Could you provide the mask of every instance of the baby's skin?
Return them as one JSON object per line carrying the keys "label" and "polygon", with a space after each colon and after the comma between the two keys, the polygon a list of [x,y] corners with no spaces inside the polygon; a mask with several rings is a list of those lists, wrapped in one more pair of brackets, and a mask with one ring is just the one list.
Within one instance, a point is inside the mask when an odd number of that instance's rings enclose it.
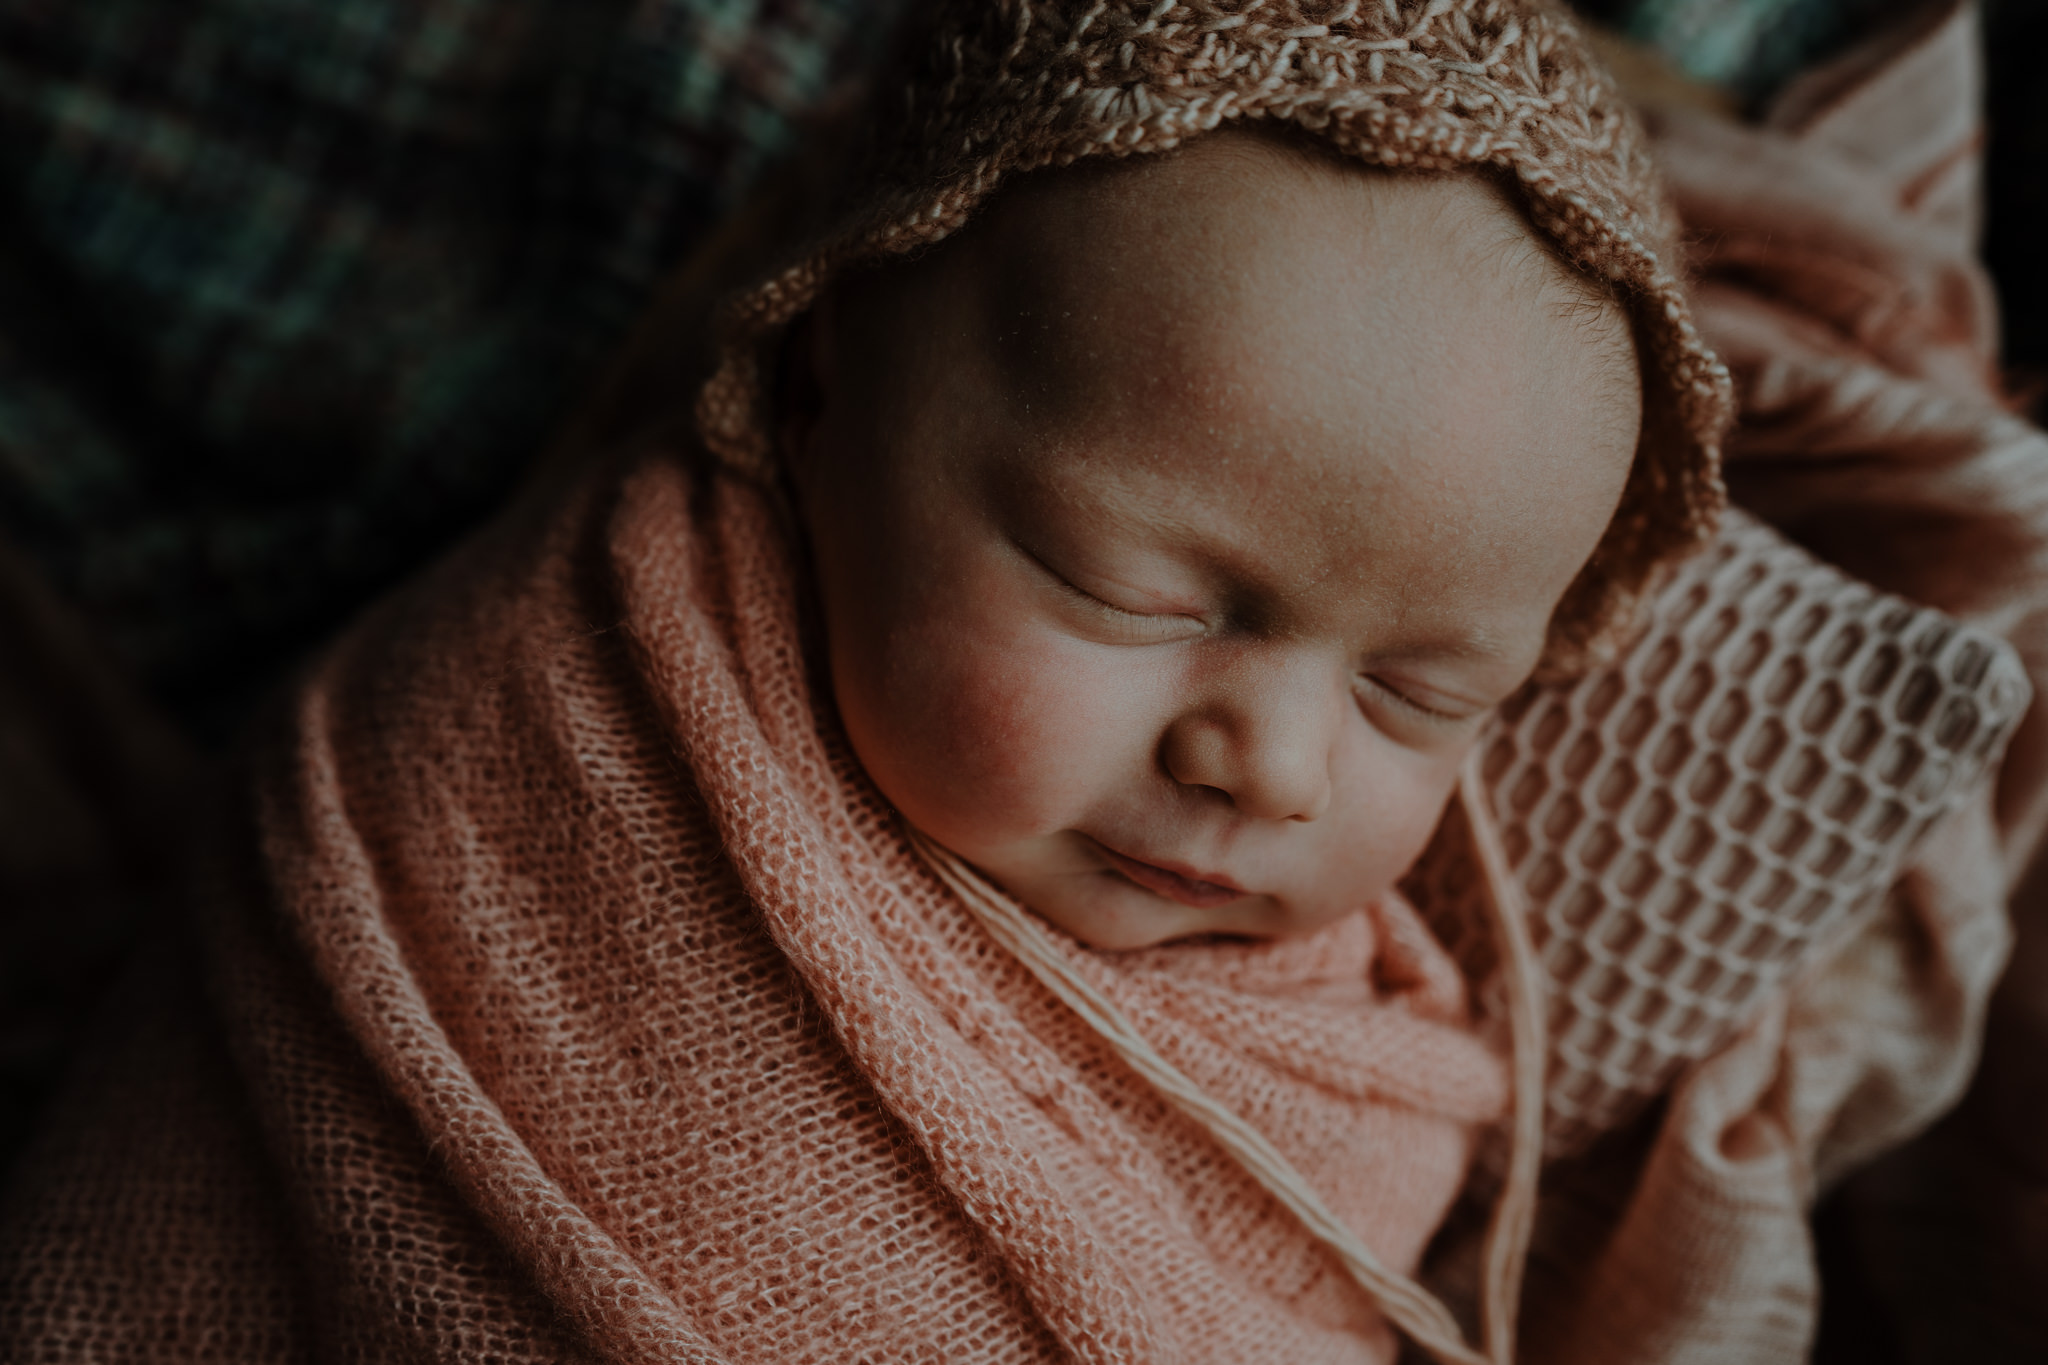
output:
{"label": "baby's skin", "polygon": [[1424,849],[1483,721],[1539,664],[1552,611],[1603,537],[1633,460],[1642,413],[1638,362],[1623,311],[1549,254],[1498,191],[1478,179],[1373,172],[1257,134],[1201,137],[1177,153],[1045,174],[1009,188],[973,226],[919,260],[842,281],[795,339],[782,437],[811,545],[837,703],[856,755],[902,815],[1058,927],[1100,949],[1134,949],[1201,933],[1267,937],[1311,932],[1388,891]]}

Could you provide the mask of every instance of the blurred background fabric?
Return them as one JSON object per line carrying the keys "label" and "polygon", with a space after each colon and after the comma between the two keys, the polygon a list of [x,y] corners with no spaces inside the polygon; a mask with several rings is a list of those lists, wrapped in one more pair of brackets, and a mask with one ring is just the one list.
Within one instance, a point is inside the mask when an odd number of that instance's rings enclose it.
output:
{"label": "blurred background fabric", "polygon": [[[358,608],[486,519],[545,449],[667,271],[739,204],[833,90],[874,62],[901,0],[0,0],[0,1168],[3,1172],[122,957],[160,915],[196,778],[261,697]],[[1578,0],[1637,59],[1736,117],[1760,117],[1801,78],[1925,10],[1918,0]],[[1991,0],[1983,6],[1989,105],[1985,253],[1998,283],[2015,405],[2048,396],[2048,139],[2048,4]],[[1831,1358],[1883,1362],[1885,1316],[1853,1265],[1829,1282],[1842,1305],[1824,1318]],[[1854,1236],[1854,1211],[1823,1218]]]}
{"label": "blurred background fabric", "polygon": [[[2020,393],[2038,407],[2048,376],[2048,263],[2041,246],[2048,238],[2048,78],[2042,74],[2042,55],[2048,52],[2048,5],[2036,0],[1984,0],[1982,10],[1988,83],[1985,258],[2000,289],[2005,328],[2006,356]],[[1578,8],[1668,62],[1683,75],[1729,95],[1739,108],[1758,114],[1797,77],[1925,8],[1908,0],[1578,0]]]}
{"label": "blurred background fabric", "polygon": [[0,529],[38,563],[117,659],[179,723],[208,741],[231,732],[251,692],[351,610],[481,518],[502,496],[642,303],[656,276],[737,201],[835,74],[858,60],[887,6],[860,0],[101,0],[88,4],[9,0],[0,5]]}
{"label": "blurred background fabric", "polygon": [[1587,0],[1576,7],[1611,26],[1622,36],[1662,55],[1688,77],[1726,92],[1751,109],[1762,106],[1800,72],[1843,49],[1895,16],[1903,8],[1897,0]]}

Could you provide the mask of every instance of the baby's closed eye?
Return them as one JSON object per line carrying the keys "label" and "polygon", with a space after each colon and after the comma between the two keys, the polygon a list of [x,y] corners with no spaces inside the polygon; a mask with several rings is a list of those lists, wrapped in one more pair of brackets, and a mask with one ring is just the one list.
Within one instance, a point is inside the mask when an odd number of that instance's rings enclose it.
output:
{"label": "baby's closed eye", "polygon": [[1358,675],[1356,683],[1363,704],[1369,708],[1379,704],[1389,704],[1426,722],[1445,727],[1465,727],[1482,718],[1492,709],[1493,704],[1454,695],[1415,680],[1369,672]]}
{"label": "baby's closed eye", "polygon": [[1150,594],[1073,569],[1056,568],[1049,557],[1012,538],[1017,549],[1051,587],[1067,611],[1088,637],[1107,644],[1147,645],[1178,642],[1196,638],[1208,632],[1208,622],[1190,612],[1162,607],[1157,601],[1144,601]]}

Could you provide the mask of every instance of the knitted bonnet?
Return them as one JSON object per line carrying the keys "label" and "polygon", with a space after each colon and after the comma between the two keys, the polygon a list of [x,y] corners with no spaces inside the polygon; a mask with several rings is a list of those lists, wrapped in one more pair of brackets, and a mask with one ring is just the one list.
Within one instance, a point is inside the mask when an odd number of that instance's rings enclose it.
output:
{"label": "knitted bonnet", "polygon": [[1342,155],[1389,170],[1488,173],[1509,189],[1554,251],[1629,309],[1644,371],[1645,419],[1636,462],[1613,526],[1556,614],[1548,666],[1556,672],[1605,651],[1658,566],[1707,538],[1723,500],[1718,446],[1732,406],[1726,371],[1697,334],[1678,278],[1673,233],[1639,125],[1569,15],[1527,0],[933,0],[910,20],[904,66],[878,89],[880,107],[862,124],[872,141],[825,226],[794,261],[729,305],[719,357],[698,403],[699,432],[713,457],[742,472],[767,476],[773,467],[768,390],[782,333],[841,271],[928,248],[961,228],[1009,177],[1090,157],[1162,152],[1228,121],[1264,120],[1301,130]]}

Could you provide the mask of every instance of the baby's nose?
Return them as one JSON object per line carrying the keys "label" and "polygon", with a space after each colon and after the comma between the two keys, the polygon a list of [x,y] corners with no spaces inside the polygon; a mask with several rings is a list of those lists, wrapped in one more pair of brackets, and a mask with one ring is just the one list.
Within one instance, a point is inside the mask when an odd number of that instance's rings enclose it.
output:
{"label": "baby's nose", "polygon": [[1184,785],[1213,788],[1228,797],[1239,812],[1253,819],[1311,821],[1326,813],[1332,800],[1332,765],[1349,696],[1348,679],[1333,680],[1330,666],[1313,658],[1266,659],[1218,680],[1213,692],[1193,703],[1165,734],[1161,757],[1169,774]]}

